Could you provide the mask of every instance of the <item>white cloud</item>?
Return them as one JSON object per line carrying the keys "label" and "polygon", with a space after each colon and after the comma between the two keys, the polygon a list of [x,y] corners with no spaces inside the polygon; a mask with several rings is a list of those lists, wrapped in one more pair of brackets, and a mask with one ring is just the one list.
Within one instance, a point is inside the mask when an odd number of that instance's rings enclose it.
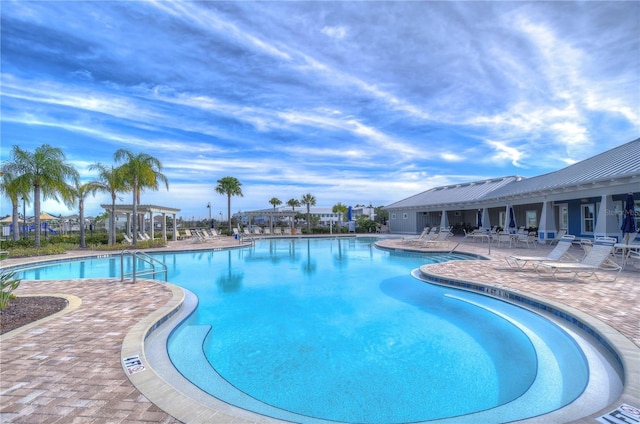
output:
{"label": "white cloud", "polygon": [[326,35],[332,38],[338,39],[342,39],[346,36],[347,32],[346,28],[342,26],[326,26],[322,28],[321,32]]}

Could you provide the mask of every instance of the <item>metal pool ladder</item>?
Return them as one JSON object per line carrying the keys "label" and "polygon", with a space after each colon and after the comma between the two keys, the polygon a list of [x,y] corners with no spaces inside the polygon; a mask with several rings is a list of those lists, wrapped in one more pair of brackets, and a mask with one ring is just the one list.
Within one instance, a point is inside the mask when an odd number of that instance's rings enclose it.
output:
{"label": "metal pool ladder", "polygon": [[[135,284],[137,277],[151,275],[154,279],[156,274],[164,273],[164,280],[166,283],[168,276],[167,268],[166,264],[141,251],[135,250],[125,250],[120,253],[121,273],[121,281],[130,276]],[[128,254],[132,256],[132,271],[125,273],[124,270],[124,257]],[[151,267],[138,271],[137,268],[137,262],[139,259],[149,265]],[[156,267],[160,268],[162,269],[156,269]]]}

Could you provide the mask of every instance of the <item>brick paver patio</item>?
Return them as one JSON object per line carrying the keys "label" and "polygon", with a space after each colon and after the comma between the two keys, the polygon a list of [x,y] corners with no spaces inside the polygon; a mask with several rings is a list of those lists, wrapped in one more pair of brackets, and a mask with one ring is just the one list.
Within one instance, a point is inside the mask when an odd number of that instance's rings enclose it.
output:
{"label": "brick paver patio", "polygon": [[[39,282],[23,281],[16,294],[63,294],[68,296],[75,309],[39,323],[3,336],[0,340],[0,423],[173,423],[180,422],[152,403],[135,388],[123,371],[120,354],[124,337],[134,324],[167,303],[171,296],[170,290],[161,284],[145,280],[133,284],[112,279],[86,279]],[[611,326],[640,348],[640,270],[629,266],[614,283],[599,282],[591,278],[570,282],[542,280],[534,273],[509,269],[503,259],[508,254],[544,255],[550,248],[545,246],[534,249],[491,249],[491,261],[467,261],[433,265],[429,271],[447,277],[461,278],[530,293],[573,307]],[[489,246],[481,243],[463,243],[456,249],[487,255]],[[174,242],[166,250],[211,248],[211,245]],[[1,262],[2,268],[34,260],[6,259]],[[406,248],[400,239],[384,241],[388,248]],[[67,254],[64,258],[97,253],[84,251]],[[237,241],[230,238],[215,245],[237,245]]]}

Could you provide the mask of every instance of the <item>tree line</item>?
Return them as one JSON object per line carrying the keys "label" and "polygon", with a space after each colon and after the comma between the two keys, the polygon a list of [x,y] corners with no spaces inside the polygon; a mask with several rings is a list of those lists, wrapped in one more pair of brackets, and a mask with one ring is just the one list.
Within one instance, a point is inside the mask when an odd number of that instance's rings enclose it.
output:
{"label": "tree line", "polygon": [[[134,244],[137,243],[138,225],[137,213],[142,191],[146,189],[158,190],[162,183],[169,190],[169,180],[163,173],[163,166],[160,160],[145,153],[134,153],[126,149],[118,149],[113,156],[114,163],[110,165],[97,162],[90,165],[89,170],[97,172],[97,176],[89,182],[81,183],[78,171],[68,162],[62,149],[43,144],[31,152],[14,145],[11,151],[10,159],[0,165],[0,190],[12,203],[13,241],[20,240],[19,209],[19,201],[23,200],[34,205],[34,246],[39,249],[41,242],[41,200],[52,199],[63,203],[70,208],[78,206],[80,226],[80,248],[86,248],[84,217],[84,203],[86,198],[99,192],[108,193],[111,199],[108,241],[109,245],[116,244],[116,201],[120,193],[132,193],[132,235]],[[232,234],[231,209],[231,196],[243,196],[242,183],[235,177],[227,176],[218,180],[215,188],[216,192],[227,197],[228,233]],[[306,206],[306,219],[307,233],[311,232],[310,208],[316,205],[316,197],[308,192],[299,199],[291,198],[285,203],[294,210],[302,205]],[[339,201],[332,209],[333,213],[338,213],[340,222],[343,214],[349,209]],[[273,197],[268,202],[275,208],[283,203],[280,199]]]}
{"label": "tree line", "polygon": [[[94,195],[98,192],[110,193],[111,207],[109,231],[109,245],[116,243],[115,225],[115,204],[119,193],[132,193],[133,216],[137,218],[137,208],[140,203],[141,192],[145,189],[157,190],[161,182],[169,189],[168,179],[162,172],[163,168],[162,163],[156,158],[144,153],[134,153],[126,149],[119,149],[114,154],[114,165],[106,165],[98,162],[89,166],[90,170],[97,171],[98,175],[95,179],[86,183],[81,183],[78,171],[68,162],[62,149],[45,144],[32,151],[27,151],[14,144],[11,153],[11,158],[0,166],[1,178],[0,190],[12,203],[13,240],[17,241],[20,237],[19,212],[19,201],[22,199],[34,205],[34,247],[39,248],[41,244],[41,201],[51,199],[63,202],[69,209],[78,205],[80,225],[80,248],[86,248],[84,220],[84,201],[90,194]],[[138,219],[132,219],[132,239],[137,243]]]}

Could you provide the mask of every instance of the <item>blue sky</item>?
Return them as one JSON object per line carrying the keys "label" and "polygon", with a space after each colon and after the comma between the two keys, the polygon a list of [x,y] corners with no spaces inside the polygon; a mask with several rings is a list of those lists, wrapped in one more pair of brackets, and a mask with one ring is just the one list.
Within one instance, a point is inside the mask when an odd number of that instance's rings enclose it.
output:
{"label": "blue sky", "polygon": [[[144,192],[141,202],[181,208],[183,217],[208,217],[207,202],[211,202],[213,214],[226,213],[226,198],[214,192],[217,179],[230,175],[241,180],[244,196],[232,198],[232,211],[270,208],[269,199],[276,197],[284,202],[311,192],[320,206],[368,204],[386,205],[436,186],[508,175],[533,176],[553,171],[639,137],[640,130],[640,2],[403,2],[313,2],[23,1],[1,1],[1,160],[7,160],[12,144],[31,150],[44,143],[62,148],[85,182],[93,177],[87,168],[92,162],[113,163],[113,153],[120,148],[151,154],[161,160],[171,188]],[[109,196],[99,195],[86,201],[87,215],[98,214]],[[55,214],[74,213],[62,205],[47,200],[42,209]],[[3,200],[2,215],[11,213],[9,205]],[[129,193],[121,201],[131,203]]]}

